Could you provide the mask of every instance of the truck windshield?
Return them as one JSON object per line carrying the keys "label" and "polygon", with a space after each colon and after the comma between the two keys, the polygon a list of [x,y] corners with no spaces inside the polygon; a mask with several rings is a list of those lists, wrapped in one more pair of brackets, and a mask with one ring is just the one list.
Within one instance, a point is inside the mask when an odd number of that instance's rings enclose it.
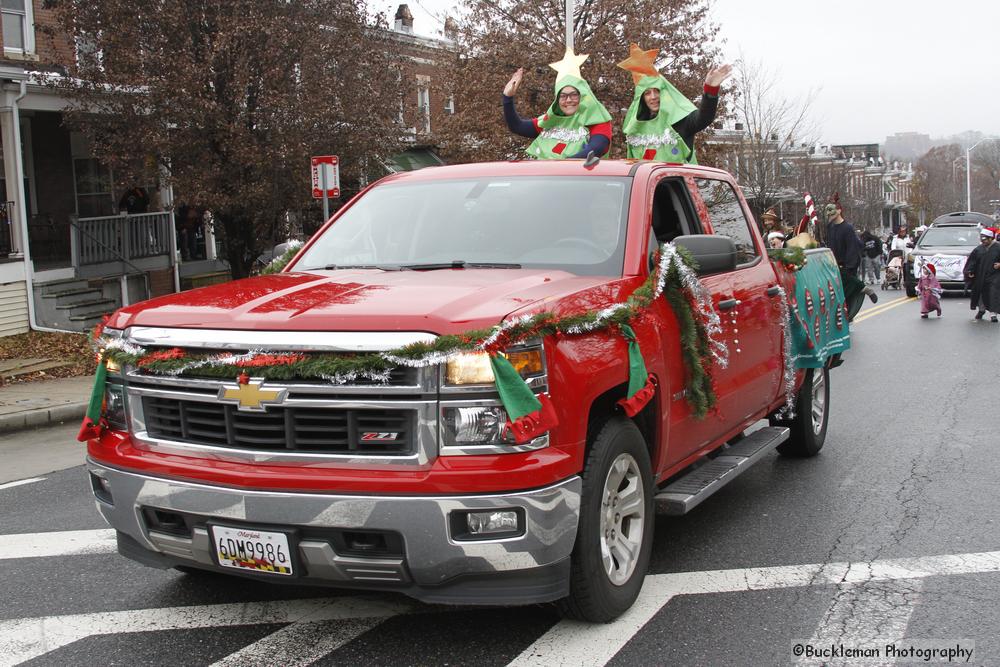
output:
{"label": "truck windshield", "polygon": [[975,227],[944,227],[928,229],[921,238],[918,245],[922,247],[941,246],[976,246],[979,242],[979,230]]}
{"label": "truck windshield", "polygon": [[375,187],[353,204],[313,245],[295,265],[295,270],[321,270],[327,267],[359,266],[390,269],[427,265],[431,268],[449,268],[452,263],[465,266],[488,265],[562,270],[580,275],[621,276],[623,267],[626,222],[631,178],[565,177],[489,177],[485,178],[396,183]]}

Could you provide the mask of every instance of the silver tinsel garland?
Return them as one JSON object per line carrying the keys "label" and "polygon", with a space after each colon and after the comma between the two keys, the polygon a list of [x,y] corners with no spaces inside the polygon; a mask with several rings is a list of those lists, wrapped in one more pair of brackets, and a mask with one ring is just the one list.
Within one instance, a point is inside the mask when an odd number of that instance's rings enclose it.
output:
{"label": "silver tinsel garland", "polygon": [[[722,331],[720,318],[712,303],[711,296],[692,269],[685,264],[673,243],[662,244],[654,287],[654,299],[662,295],[671,263],[676,266],[683,288],[691,293],[695,306],[696,314],[702,318],[712,356],[723,369],[728,365],[728,347],[716,338]],[[529,323],[537,315],[529,314],[513,318],[494,326],[490,334],[471,350],[458,348],[444,351],[431,351],[419,357],[405,357],[386,352],[378,353],[381,358],[395,365],[419,368],[445,363],[458,355],[488,349],[507,331]],[[186,363],[177,368],[160,372],[165,375],[176,376],[194,369],[247,363],[262,355],[289,354],[290,352],[254,349],[242,354],[224,353]],[[567,328],[565,334],[582,335],[606,327],[609,320],[618,312],[629,307],[627,303],[618,302],[599,310],[592,321]],[[355,371],[322,377],[333,384],[345,384],[359,377],[385,383],[389,380],[389,370]],[[107,349],[116,349],[140,357],[150,353],[147,349],[120,338],[102,337],[98,341],[98,346]]]}
{"label": "silver tinsel garland", "polygon": [[680,136],[673,128],[668,126],[667,130],[658,135],[649,134],[637,135],[629,135],[625,138],[627,144],[634,147],[655,147],[669,145],[677,146],[681,140]]}
{"label": "silver tinsel garland", "polygon": [[585,140],[589,137],[589,130],[586,128],[571,129],[567,128],[551,128],[544,129],[539,133],[539,138],[548,139],[568,144]]}
{"label": "silver tinsel garland", "polygon": [[795,361],[792,350],[792,334],[789,304],[787,300],[787,294],[783,287],[779,287],[779,302],[783,331],[783,352],[784,356],[783,375],[785,398],[785,405],[779,412],[779,416],[785,419],[793,419],[795,415]]}

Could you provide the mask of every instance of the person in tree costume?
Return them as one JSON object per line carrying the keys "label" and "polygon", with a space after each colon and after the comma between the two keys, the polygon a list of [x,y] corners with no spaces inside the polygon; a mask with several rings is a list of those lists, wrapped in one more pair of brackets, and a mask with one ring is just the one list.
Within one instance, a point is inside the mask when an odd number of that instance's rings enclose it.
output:
{"label": "person in tree costume", "polygon": [[658,49],[643,50],[633,43],[630,47],[630,57],[617,65],[632,73],[635,86],[632,103],[626,114],[622,128],[626,138],[627,158],[655,160],[679,163],[696,163],[694,148],[694,135],[709,126],[716,117],[720,85],[732,74],[732,66],[726,65],[712,69],[706,77],[701,104],[697,107],[659,73],[655,66]]}
{"label": "person in tree costume", "polygon": [[517,114],[514,104],[514,97],[523,78],[524,68],[518,69],[504,88],[503,95],[504,117],[509,129],[515,134],[534,139],[527,149],[528,154],[539,159],[585,158],[592,152],[599,157],[606,154],[610,146],[612,128],[610,114],[598,100],[587,83],[580,75],[579,66],[587,59],[586,55],[576,55],[568,48],[563,60],[549,65],[557,72],[553,101],[545,114],[533,119],[524,119]]}

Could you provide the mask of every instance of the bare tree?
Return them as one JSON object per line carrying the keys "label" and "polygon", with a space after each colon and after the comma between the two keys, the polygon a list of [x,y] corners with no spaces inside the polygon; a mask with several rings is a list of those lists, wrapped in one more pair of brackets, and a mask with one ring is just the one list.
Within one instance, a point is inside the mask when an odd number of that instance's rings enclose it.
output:
{"label": "bare tree", "polygon": [[373,29],[363,0],[190,0],[164,3],[159,0],[64,0],[57,5],[63,30],[75,37],[80,55],[79,69],[53,81],[73,103],[67,122],[89,135],[97,155],[123,178],[132,177],[152,160],[167,169],[179,198],[211,209],[234,277],[246,276],[258,253],[283,235],[289,212],[310,206],[309,155],[331,153],[341,156],[344,190],[354,190],[368,165],[390,156],[398,142],[398,70],[385,31]]}
{"label": "bare tree", "polygon": [[[735,121],[743,126],[743,139],[733,146],[729,164],[756,214],[760,214],[779,200],[783,174],[782,155],[790,152],[796,142],[814,143],[818,131],[810,116],[815,91],[811,91],[799,99],[791,99],[782,94],[779,78],[762,64],[742,60],[737,63],[734,84],[735,91],[731,105]],[[790,165],[783,165],[786,171],[794,167]]]}
{"label": "bare tree", "polygon": [[914,168],[914,177],[911,189],[910,203],[915,211],[929,221],[942,214],[954,211],[965,210],[964,150],[955,143],[933,148],[918,160]]}

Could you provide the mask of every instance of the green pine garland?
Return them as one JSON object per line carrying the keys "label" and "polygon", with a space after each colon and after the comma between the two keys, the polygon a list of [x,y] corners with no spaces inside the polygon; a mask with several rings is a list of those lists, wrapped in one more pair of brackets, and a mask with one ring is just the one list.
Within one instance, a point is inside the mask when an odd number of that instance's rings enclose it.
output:
{"label": "green pine garland", "polygon": [[[651,306],[657,289],[658,270],[654,272],[628,296],[622,307],[610,313],[594,310],[562,317],[547,311],[515,320],[505,325],[468,331],[457,335],[443,335],[430,342],[417,342],[387,352],[354,354],[298,353],[252,351],[246,354],[222,353],[191,353],[179,348],[151,351],[121,340],[101,336],[100,328],[95,331],[95,346],[103,351],[104,358],[122,365],[135,366],[148,373],[162,375],[234,378],[242,373],[270,380],[321,379],[339,383],[362,377],[385,381],[391,369],[398,366],[425,366],[440,362],[443,357],[458,353],[484,351],[494,356],[511,345],[539,337],[584,335],[593,331],[626,327]],[[668,261],[663,291],[678,321],[686,376],[686,398],[696,416],[703,417],[715,404],[716,398],[708,370],[712,362],[708,333],[692,304],[692,296],[685,290],[676,261]],[[677,247],[676,255],[687,267],[696,268],[696,262],[686,249]],[[298,251],[297,247],[284,253],[289,259]]]}
{"label": "green pine garland", "polygon": [[805,251],[799,247],[784,247],[780,248],[768,248],[768,254],[769,258],[795,270],[799,269],[805,264],[806,260]]}

